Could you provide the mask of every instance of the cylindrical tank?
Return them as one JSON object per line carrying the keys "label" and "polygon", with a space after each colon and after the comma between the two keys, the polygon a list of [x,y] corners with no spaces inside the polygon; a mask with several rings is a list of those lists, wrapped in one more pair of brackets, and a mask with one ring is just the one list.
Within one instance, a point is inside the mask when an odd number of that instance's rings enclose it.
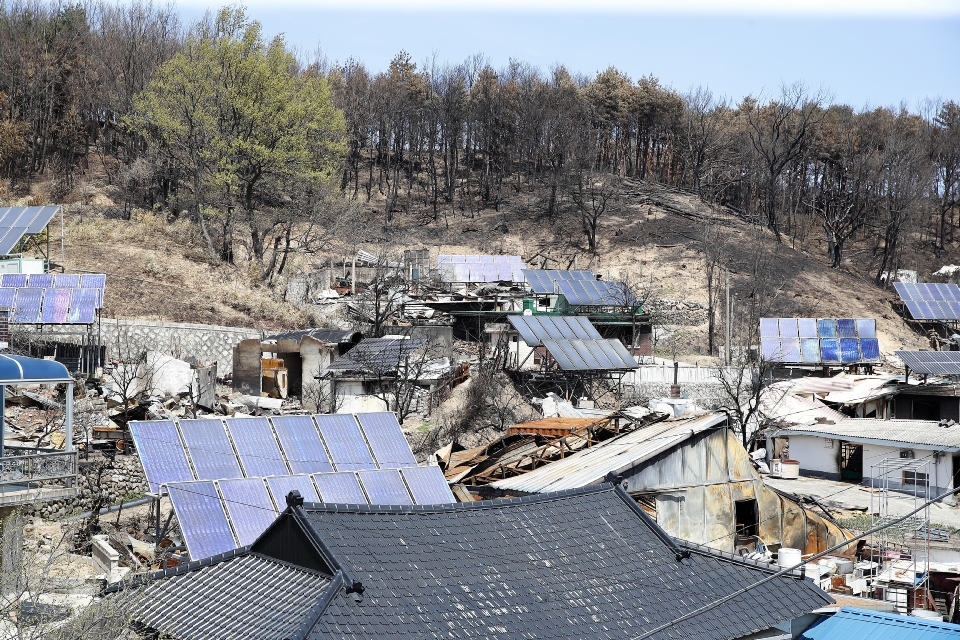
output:
{"label": "cylindrical tank", "polygon": [[800,472],[800,462],[796,460],[786,459],[781,460],[781,478],[786,479],[798,479]]}
{"label": "cylindrical tank", "polygon": [[801,552],[799,549],[791,548],[780,548],[778,554],[778,565],[785,568],[795,566],[801,562]]}

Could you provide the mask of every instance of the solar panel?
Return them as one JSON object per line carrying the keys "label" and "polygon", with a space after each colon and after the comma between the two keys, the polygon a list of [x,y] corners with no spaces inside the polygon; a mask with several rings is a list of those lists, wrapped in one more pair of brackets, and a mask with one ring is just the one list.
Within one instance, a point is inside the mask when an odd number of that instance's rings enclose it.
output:
{"label": "solar panel", "polygon": [[376,469],[377,467],[357,424],[355,419],[352,415],[334,414],[332,415],[316,415],[315,418],[326,447],[330,454],[337,471],[356,471],[368,469]]}
{"label": "solar panel", "polygon": [[251,545],[276,519],[277,513],[262,478],[221,479],[217,482],[226,512],[232,524],[235,537],[241,546]]}
{"label": "solar panel", "polygon": [[894,287],[913,319],[922,320],[955,320],[960,319],[960,287],[954,284],[924,283],[894,283]]}
{"label": "solar panel", "polygon": [[761,355],[764,361],[771,362],[781,361],[781,351],[779,338],[761,338]]}
{"label": "solar panel", "polygon": [[875,338],[862,338],[860,342],[861,357],[863,361],[878,361],[880,357],[879,341]]}
{"label": "solar panel", "polygon": [[305,502],[312,503],[320,501],[310,476],[306,475],[288,475],[284,476],[275,476],[265,478],[271,495],[278,511],[282,511],[287,508],[286,499],[287,495],[292,491],[298,491]]}
{"label": "solar panel", "polygon": [[412,505],[413,501],[397,469],[381,469],[372,471],[362,471],[357,473],[361,484],[371,504],[378,505]]}
{"label": "solar panel", "polygon": [[819,338],[817,320],[812,318],[799,318],[798,320],[799,338]]}
{"label": "solar panel", "polygon": [[782,338],[781,342],[782,360],[786,362],[801,362],[800,344],[800,340],[797,338]]}
{"label": "solar panel", "polygon": [[761,318],[760,327],[761,337],[765,338],[768,337],[772,338],[775,337],[779,338],[779,321],[775,318]]}
{"label": "solar panel", "polygon": [[834,338],[828,339],[821,339],[821,361],[825,363],[834,362],[840,362],[841,360],[839,339]]}
{"label": "solar panel", "polygon": [[425,467],[415,467],[401,469],[401,473],[416,504],[421,505],[442,504],[455,503],[456,501],[439,467],[429,466]]}
{"label": "solar panel", "polygon": [[801,338],[801,358],[804,363],[816,363],[820,361],[820,341],[816,338]]}
{"label": "solar panel", "polygon": [[841,362],[846,363],[855,363],[860,361],[859,346],[859,341],[854,338],[840,338],[840,348]]}
{"label": "solar panel", "polygon": [[179,424],[181,433],[190,457],[196,470],[197,478],[201,480],[211,480],[243,477],[238,461],[220,419],[197,419],[193,420],[181,420]]}
{"label": "solar panel", "polygon": [[19,274],[7,273],[2,275],[2,280],[0,283],[3,287],[22,288],[27,286],[28,276],[27,274]]}
{"label": "solar panel", "polygon": [[611,370],[634,369],[638,366],[633,358],[619,340],[612,339],[608,340],[544,340],[543,345],[561,368],[565,370]]}
{"label": "solar panel", "polygon": [[178,519],[190,557],[194,560],[208,557],[233,550],[237,546],[214,483],[210,481],[195,481],[195,482],[171,484],[167,486],[171,502]]}
{"label": "solar panel", "polygon": [[70,289],[46,289],[44,293],[41,318],[41,322],[46,323],[66,323],[68,318],[69,308],[71,293]]}
{"label": "solar panel", "polygon": [[44,289],[22,288],[17,290],[16,299],[14,303],[14,312],[11,321],[15,323],[35,323],[39,322]]}
{"label": "solar panel", "polygon": [[380,468],[398,468],[418,465],[402,432],[395,414],[388,412],[379,413],[361,413],[357,414],[361,429]]}
{"label": "solar panel", "polygon": [[244,471],[244,475],[251,476],[285,475],[290,472],[283,460],[281,452],[268,421],[264,418],[230,418],[225,421]]}
{"label": "solar panel", "polygon": [[321,501],[326,503],[349,504],[369,504],[367,499],[354,472],[341,472],[337,473],[316,473],[312,477],[319,491]]}
{"label": "solar panel", "polygon": [[880,360],[879,344],[876,338],[876,320],[869,318],[814,319],[810,318],[762,318],[760,322],[760,347],[763,358],[768,361],[803,364],[875,362]]}
{"label": "solar panel", "polygon": [[855,324],[853,319],[837,319],[838,331],[839,338],[857,338]]}
{"label": "solar panel", "polygon": [[30,274],[26,285],[32,288],[52,288],[53,284],[54,274],[48,273],[42,274]]}
{"label": "solar panel", "polygon": [[858,337],[862,339],[867,338],[876,338],[876,321],[873,319],[857,319],[856,321],[857,333]]}
{"label": "solar panel", "polygon": [[54,286],[57,288],[66,288],[73,289],[80,288],[80,276],[77,274],[55,274],[55,281]]}
{"label": "solar panel", "polygon": [[8,309],[12,310],[14,305],[17,289],[4,287],[0,289],[0,307],[5,307]]}
{"label": "solar panel", "polygon": [[132,437],[151,491],[158,494],[161,485],[169,482],[189,481],[195,479],[181,444],[175,424],[170,421],[131,421],[129,425]]}
{"label": "solar panel", "polygon": [[794,338],[799,337],[797,320],[794,318],[779,318],[778,322],[781,338]]}
{"label": "solar panel", "polygon": [[309,474],[321,472],[330,472],[334,470],[329,460],[312,417],[308,416],[286,416],[271,418],[276,433],[291,470],[295,474]]}
{"label": "solar panel", "polygon": [[72,289],[70,312],[68,318],[70,323],[80,323],[87,324],[95,322],[96,309],[99,303],[99,290],[95,289]]}
{"label": "solar panel", "polygon": [[85,274],[81,276],[80,288],[105,289],[105,280],[106,276],[103,274]]}
{"label": "solar panel", "polygon": [[941,352],[929,351],[897,351],[896,354],[907,367],[916,373],[923,374],[950,375],[960,375],[960,351],[945,351]]}
{"label": "solar panel", "polygon": [[837,320],[833,319],[822,319],[818,321],[818,330],[821,338],[838,338]]}
{"label": "solar panel", "polygon": [[540,346],[543,339],[572,339],[595,340],[602,339],[599,333],[585,316],[525,316],[515,315],[507,317],[510,324],[519,332],[525,343],[529,346]]}

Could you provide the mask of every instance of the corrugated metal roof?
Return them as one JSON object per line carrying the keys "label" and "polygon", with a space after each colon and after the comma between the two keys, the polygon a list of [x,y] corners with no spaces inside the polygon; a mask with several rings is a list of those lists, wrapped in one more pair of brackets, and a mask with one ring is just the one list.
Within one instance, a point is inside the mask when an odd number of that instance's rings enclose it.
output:
{"label": "corrugated metal roof", "polygon": [[942,428],[937,421],[907,420],[885,420],[866,418],[848,418],[836,424],[816,424],[780,430],[777,435],[806,435],[836,437],[859,442],[893,443],[897,445],[920,445],[948,451],[960,451],[960,424]]}
{"label": "corrugated metal roof", "polygon": [[815,424],[818,420],[827,420],[835,422],[846,420],[847,416],[827,406],[820,400],[797,395],[797,386],[791,381],[784,381],[770,385],[762,391],[760,402],[760,412],[766,419],[778,422],[798,425]]}
{"label": "corrugated metal roof", "polygon": [[544,339],[572,339],[595,340],[603,339],[586,316],[555,316],[541,315],[526,316],[515,315],[507,317],[510,323],[518,332],[528,346],[541,346]]}
{"label": "corrugated metal roof", "polygon": [[805,631],[797,640],[849,640],[855,638],[869,638],[873,640],[939,640],[954,639],[960,636],[960,625],[870,610],[844,607],[835,615],[823,619]]}
{"label": "corrugated metal roof", "polygon": [[698,433],[708,430],[724,422],[727,416],[722,413],[708,413],[698,416],[674,421],[660,422],[615,438],[525,474],[493,483],[491,486],[505,490],[533,493],[543,493],[581,487],[601,483],[609,472],[622,473]]}

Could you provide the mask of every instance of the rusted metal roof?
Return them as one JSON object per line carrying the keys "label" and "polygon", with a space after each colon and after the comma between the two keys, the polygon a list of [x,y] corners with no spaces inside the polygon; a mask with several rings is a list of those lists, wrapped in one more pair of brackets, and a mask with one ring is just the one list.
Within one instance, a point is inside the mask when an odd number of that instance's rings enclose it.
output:
{"label": "rusted metal roof", "polygon": [[543,493],[599,484],[611,472],[621,474],[665,450],[684,441],[694,434],[713,428],[725,422],[726,413],[707,413],[690,418],[657,423],[614,438],[590,448],[524,474],[492,483],[494,488],[527,493]]}

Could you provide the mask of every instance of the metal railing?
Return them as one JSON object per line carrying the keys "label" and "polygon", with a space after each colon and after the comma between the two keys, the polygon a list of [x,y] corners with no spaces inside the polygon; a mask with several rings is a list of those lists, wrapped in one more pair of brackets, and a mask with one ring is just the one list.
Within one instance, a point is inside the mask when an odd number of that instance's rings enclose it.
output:
{"label": "metal railing", "polygon": [[[9,485],[22,485],[64,479],[75,479],[78,472],[78,459],[76,451],[39,450],[31,448],[5,447],[6,456],[0,457],[0,490]],[[23,453],[28,450],[35,453]]]}

